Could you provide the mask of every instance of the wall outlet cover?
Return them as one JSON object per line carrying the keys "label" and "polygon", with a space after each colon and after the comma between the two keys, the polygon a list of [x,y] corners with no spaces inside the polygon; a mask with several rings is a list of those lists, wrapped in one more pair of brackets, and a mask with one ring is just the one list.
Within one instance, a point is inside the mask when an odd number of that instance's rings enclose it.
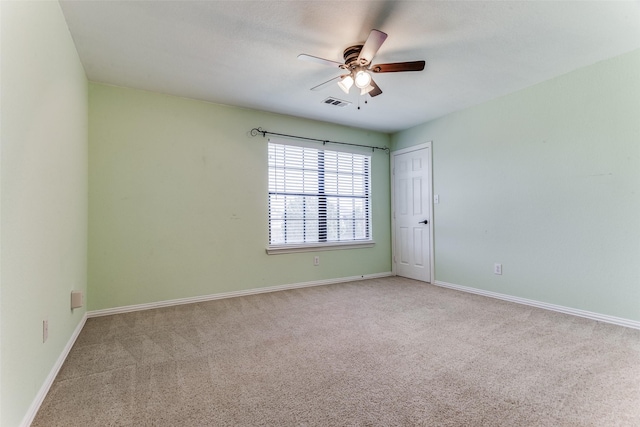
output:
{"label": "wall outlet cover", "polygon": [[83,293],[79,291],[72,291],[71,294],[71,307],[72,309],[79,308],[83,306]]}

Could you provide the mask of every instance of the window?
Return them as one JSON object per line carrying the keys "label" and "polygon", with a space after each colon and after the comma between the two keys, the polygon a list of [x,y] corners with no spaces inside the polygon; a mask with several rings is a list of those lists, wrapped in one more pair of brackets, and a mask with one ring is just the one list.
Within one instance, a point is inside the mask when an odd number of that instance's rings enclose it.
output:
{"label": "window", "polygon": [[277,143],[270,140],[268,147],[269,165],[269,249],[304,248],[317,248],[327,246],[373,244],[371,233],[370,180],[371,156],[368,155]]}

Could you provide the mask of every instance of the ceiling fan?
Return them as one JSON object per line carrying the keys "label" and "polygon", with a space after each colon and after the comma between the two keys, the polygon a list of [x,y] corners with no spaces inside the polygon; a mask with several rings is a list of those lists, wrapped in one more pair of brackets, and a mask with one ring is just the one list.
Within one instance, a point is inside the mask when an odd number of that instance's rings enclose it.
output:
{"label": "ceiling fan", "polygon": [[371,65],[375,55],[387,37],[387,33],[373,29],[364,43],[354,45],[346,48],[343,54],[345,63],[342,63],[305,54],[298,55],[298,59],[308,61],[339,68],[346,73],[331,79],[312,88],[313,91],[322,89],[337,81],[338,85],[347,95],[353,85],[360,90],[360,95],[369,94],[372,98],[379,95],[383,92],[374,81],[371,73],[403,72],[410,71],[422,71],[425,66],[425,61],[416,61],[395,63],[377,64]]}

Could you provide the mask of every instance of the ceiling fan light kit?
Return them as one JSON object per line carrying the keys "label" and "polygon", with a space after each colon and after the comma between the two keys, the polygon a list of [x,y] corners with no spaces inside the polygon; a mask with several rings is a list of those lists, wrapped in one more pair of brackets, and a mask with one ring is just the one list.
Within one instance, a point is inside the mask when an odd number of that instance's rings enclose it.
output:
{"label": "ceiling fan light kit", "polygon": [[368,94],[372,97],[380,95],[382,91],[374,81],[371,73],[401,72],[410,71],[423,71],[426,61],[417,61],[370,65],[373,58],[387,37],[387,33],[373,29],[364,43],[351,46],[344,50],[343,55],[345,62],[341,63],[305,54],[301,54],[297,57],[302,60],[314,62],[348,71],[349,74],[336,77],[310,89],[315,90],[324,89],[336,80],[341,90],[348,94],[354,84],[360,91],[361,96]]}

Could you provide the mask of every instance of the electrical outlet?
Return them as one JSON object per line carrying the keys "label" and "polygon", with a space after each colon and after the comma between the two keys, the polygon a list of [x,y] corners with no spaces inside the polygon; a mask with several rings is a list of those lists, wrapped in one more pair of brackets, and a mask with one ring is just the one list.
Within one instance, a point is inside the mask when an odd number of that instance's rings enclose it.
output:
{"label": "electrical outlet", "polygon": [[43,335],[43,343],[45,343],[47,341],[48,337],[48,319],[44,319],[46,320],[43,320],[43,327],[42,331]]}
{"label": "electrical outlet", "polygon": [[502,275],[502,264],[498,263],[495,263],[494,266],[494,274],[498,275]]}
{"label": "electrical outlet", "polygon": [[320,265],[320,261],[319,256],[314,256],[313,264],[314,266],[318,266]]}
{"label": "electrical outlet", "polygon": [[435,194],[437,195],[434,195],[434,204],[439,204],[439,195]]}

